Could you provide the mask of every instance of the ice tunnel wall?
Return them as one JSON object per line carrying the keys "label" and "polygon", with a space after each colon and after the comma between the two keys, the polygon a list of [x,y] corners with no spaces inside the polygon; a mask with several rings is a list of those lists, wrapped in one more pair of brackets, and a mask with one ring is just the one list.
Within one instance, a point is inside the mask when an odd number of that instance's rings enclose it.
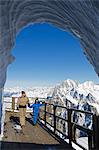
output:
{"label": "ice tunnel wall", "polygon": [[[7,67],[14,59],[15,58],[11,55],[11,51],[15,44],[15,41],[17,33],[24,27],[29,24],[40,23],[44,23],[44,22],[52,24],[64,30],[64,31],[68,31],[78,38],[83,48],[84,52],[84,53],[89,61],[93,66],[97,74],[99,74],[99,1],[89,0],[0,0],[0,89],[1,89],[3,88],[6,80],[6,78]],[[0,91],[0,101],[2,98],[2,90],[1,90]],[[0,104],[0,116],[1,114],[1,102]]]}

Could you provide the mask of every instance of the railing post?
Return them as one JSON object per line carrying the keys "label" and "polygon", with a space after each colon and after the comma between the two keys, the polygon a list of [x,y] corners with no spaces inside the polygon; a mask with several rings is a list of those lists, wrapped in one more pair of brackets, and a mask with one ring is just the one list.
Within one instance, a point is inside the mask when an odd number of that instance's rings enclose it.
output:
{"label": "railing post", "polygon": [[53,105],[54,113],[54,134],[56,131],[56,105]]}
{"label": "railing post", "polygon": [[93,132],[94,130],[93,137],[94,149],[98,150],[99,148],[99,116],[94,115],[93,118]]}
{"label": "railing post", "polygon": [[92,134],[89,133],[88,136],[88,149],[91,150],[92,150]]}
{"label": "railing post", "polygon": [[46,106],[47,104],[45,102],[45,112],[44,116],[45,126],[46,124]]}
{"label": "railing post", "polygon": [[12,97],[12,109],[14,113],[15,107],[15,97]]}
{"label": "railing post", "polygon": [[68,109],[68,132],[69,144],[70,145],[72,146],[72,124],[71,120],[72,110],[70,109]]}
{"label": "railing post", "polygon": [[76,142],[76,130],[75,123],[72,127],[72,137],[74,142]]}
{"label": "railing post", "polygon": [[68,103],[67,101],[68,101],[66,97],[66,107]]}

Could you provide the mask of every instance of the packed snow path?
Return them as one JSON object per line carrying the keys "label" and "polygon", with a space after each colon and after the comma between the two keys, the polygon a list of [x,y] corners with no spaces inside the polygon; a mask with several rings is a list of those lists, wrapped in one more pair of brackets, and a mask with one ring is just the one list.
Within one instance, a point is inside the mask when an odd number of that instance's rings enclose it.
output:
{"label": "packed snow path", "polygon": [[50,134],[43,128],[38,124],[35,126],[33,126],[30,122],[26,121],[26,125],[24,135],[22,134],[16,133],[16,132],[13,127],[13,123],[9,120],[10,116],[12,115],[11,112],[7,112],[6,114],[5,121],[4,133],[4,137],[2,141],[1,148],[2,150],[8,149],[6,150],[20,149],[20,150],[24,148],[25,149],[35,149],[46,150],[51,148],[52,150],[55,149],[53,150],[60,149],[64,150],[66,149],[70,149],[72,150],[72,148],[70,148],[68,144],[59,143],[61,142],[54,136],[53,136]]}

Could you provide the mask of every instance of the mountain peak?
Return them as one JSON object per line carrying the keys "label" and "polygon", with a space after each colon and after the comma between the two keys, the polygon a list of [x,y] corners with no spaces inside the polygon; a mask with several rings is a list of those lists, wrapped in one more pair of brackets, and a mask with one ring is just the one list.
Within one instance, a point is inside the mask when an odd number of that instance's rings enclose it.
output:
{"label": "mountain peak", "polygon": [[73,102],[73,99],[77,100],[75,101],[79,101],[79,100],[84,102],[84,101],[86,102],[93,103],[99,100],[96,98],[99,97],[99,85],[95,85],[93,81],[87,81],[83,83],[78,83],[80,82],[69,79],[66,79],[68,80],[64,80],[60,85],[56,86],[54,90],[53,91],[53,97],[57,95],[58,95],[60,99],[61,99],[65,98],[64,99],[68,98],[66,99],[70,98],[69,101]]}

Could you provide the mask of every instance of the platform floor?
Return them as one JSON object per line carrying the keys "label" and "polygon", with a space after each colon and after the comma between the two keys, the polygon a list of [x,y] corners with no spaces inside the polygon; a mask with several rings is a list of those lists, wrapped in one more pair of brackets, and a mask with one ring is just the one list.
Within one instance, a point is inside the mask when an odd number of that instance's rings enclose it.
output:
{"label": "platform floor", "polygon": [[[24,130],[24,134],[17,133],[15,129],[13,127],[13,123],[10,119],[13,114],[9,112],[6,112],[5,122],[4,131],[4,135],[3,139],[1,143],[1,149],[4,150],[35,150],[58,150],[56,149],[65,150],[73,149],[71,148],[70,148],[68,144],[64,144],[59,141],[54,135],[49,134],[49,132],[48,132],[38,124],[35,126],[28,121],[28,119],[27,118],[26,125]],[[14,118],[17,118],[17,116],[18,115],[14,114]]]}

